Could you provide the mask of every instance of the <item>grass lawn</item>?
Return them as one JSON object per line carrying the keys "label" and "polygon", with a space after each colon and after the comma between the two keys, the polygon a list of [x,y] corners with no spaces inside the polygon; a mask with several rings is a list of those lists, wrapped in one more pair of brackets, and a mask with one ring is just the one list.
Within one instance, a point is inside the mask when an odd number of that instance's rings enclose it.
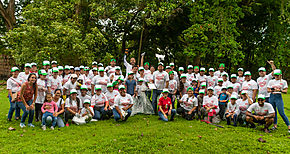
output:
{"label": "grass lawn", "polygon": [[[43,131],[40,127],[40,122],[34,123],[37,127],[33,128],[28,128],[20,129],[18,121],[7,122],[7,115],[9,108],[9,103],[7,97],[7,92],[3,87],[0,91],[0,153],[15,153],[44,152],[51,153],[70,152],[81,153],[104,152],[109,153],[113,152],[136,153],[140,152],[145,153],[204,153],[208,152],[213,153],[263,153],[290,153],[290,136],[287,132],[287,128],[279,115],[278,123],[278,130],[271,133],[267,134],[259,130],[262,126],[258,126],[256,130],[243,127],[226,126],[225,122],[220,123],[226,128],[219,128],[195,120],[191,121],[187,121],[179,117],[173,122],[166,123],[159,120],[157,116],[138,115],[130,118],[124,123],[116,123],[113,119],[105,121],[100,121],[81,126],[72,125],[67,128]],[[290,116],[290,94],[284,95],[284,99],[286,115]],[[266,143],[262,143],[257,140],[260,138],[266,139]],[[9,126],[16,128],[16,131],[8,131]]]}

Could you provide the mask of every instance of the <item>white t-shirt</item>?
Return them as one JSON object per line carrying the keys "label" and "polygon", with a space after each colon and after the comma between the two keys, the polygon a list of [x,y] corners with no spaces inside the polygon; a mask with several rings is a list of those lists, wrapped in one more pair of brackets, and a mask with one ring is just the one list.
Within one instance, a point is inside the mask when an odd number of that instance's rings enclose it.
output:
{"label": "white t-shirt", "polygon": [[218,82],[217,83],[218,79],[216,76],[211,77],[213,76],[207,76],[207,86],[210,87],[215,87],[216,86]]}
{"label": "white t-shirt", "polygon": [[48,81],[47,86],[50,87],[52,95],[56,89],[62,89],[62,84],[61,80],[57,77],[56,79],[52,76],[50,76]]}
{"label": "white t-shirt", "polygon": [[114,107],[118,106],[120,109],[125,108],[123,107],[127,107],[132,104],[133,104],[133,100],[131,96],[132,95],[126,94],[126,96],[124,97],[120,95],[117,96],[114,101],[115,103],[114,102]]}
{"label": "white t-shirt", "polygon": [[101,85],[102,89],[102,91],[103,93],[107,91],[107,83],[110,83],[110,81],[109,77],[105,76],[105,75],[102,77],[98,75],[94,77],[93,80],[92,84],[95,85]]}
{"label": "white t-shirt", "polygon": [[155,86],[156,86],[157,90],[163,90],[165,88],[167,80],[168,82],[169,80],[169,76],[167,72],[166,71],[158,72],[160,71],[155,71],[153,74],[153,78]]}
{"label": "white t-shirt", "polygon": [[153,74],[151,74],[151,71],[148,75],[147,73],[144,78],[145,82],[149,82],[153,81]]}
{"label": "white t-shirt", "polygon": [[91,97],[88,95],[82,96],[81,94],[77,96],[81,101],[82,102],[84,102],[86,99],[91,100]]}
{"label": "white t-shirt", "polygon": [[169,84],[168,89],[171,94],[175,93],[174,92],[177,88],[177,81],[173,79],[174,80],[169,80]]}
{"label": "white t-shirt", "polygon": [[238,75],[237,80],[237,82],[241,85],[242,85],[245,79],[244,77],[239,77]]}
{"label": "white t-shirt", "polygon": [[45,99],[46,91],[43,91],[43,88],[46,88],[47,90],[47,85],[45,80],[38,79],[37,82],[38,90],[37,97],[35,103],[39,104],[43,104]]}
{"label": "white t-shirt", "polygon": [[28,79],[28,77],[30,73],[26,74],[24,73],[26,72],[20,72],[18,76],[18,77],[21,81],[23,83],[27,81]]}
{"label": "white t-shirt", "polygon": [[116,66],[112,67],[113,66],[108,66],[105,68],[105,72],[107,72],[107,75],[110,76],[110,74],[116,73],[115,72],[115,70]]}
{"label": "white t-shirt", "polygon": [[56,103],[59,110],[61,109],[61,105],[66,103],[65,102],[62,98],[59,98],[57,102]]}
{"label": "white t-shirt", "polygon": [[[288,86],[288,85],[286,81],[282,79],[283,80],[278,80],[272,79],[274,80],[270,80],[267,87],[270,88],[280,88],[282,90],[289,87]],[[272,93],[278,94],[282,93],[280,92],[274,92]]]}
{"label": "white t-shirt", "polygon": [[91,117],[92,116],[93,118],[94,114],[94,111],[92,107],[89,107],[89,109],[91,112],[89,112],[86,108],[82,108],[81,112],[80,113],[81,117],[82,116],[87,112],[88,114],[87,115],[91,114],[92,113]]}
{"label": "white t-shirt", "polygon": [[231,102],[229,103],[228,104],[227,108],[228,112],[232,113],[233,112],[238,115],[239,115],[239,107],[237,103],[233,104]]}
{"label": "white t-shirt", "polygon": [[124,55],[124,65],[126,68],[126,75],[130,72],[128,71],[132,71],[132,65],[128,63],[126,59],[126,55]]}
{"label": "white t-shirt", "polygon": [[95,94],[91,99],[91,105],[93,105],[97,107],[105,107],[105,104],[108,100],[106,96],[104,96],[106,95],[102,93],[99,95]]}
{"label": "white t-shirt", "polygon": [[70,74],[66,75],[65,74],[62,80],[63,84],[64,85],[68,80],[69,82],[70,76]]}
{"label": "white t-shirt", "polygon": [[267,103],[265,102],[263,107],[260,107],[257,101],[256,103],[252,104],[247,110],[247,111],[252,113],[254,111],[255,114],[258,115],[263,116],[268,115],[274,113],[275,113],[275,112],[271,104],[269,103]]}
{"label": "white t-shirt", "polygon": [[191,84],[190,83],[186,81],[184,84],[184,87],[181,93],[183,94],[181,95],[185,95],[187,92],[188,87],[191,87]]}
{"label": "white t-shirt", "polygon": [[[197,78],[200,83],[200,85],[201,85],[201,83],[203,83],[203,82],[207,82],[207,76],[206,75],[203,75],[203,76],[199,75],[199,77]],[[201,87],[201,86],[200,87]]]}
{"label": "white t-shirt", "polygon": [[114,103],[115,97],[119,95],[119,92],[115,90],[114,90],[111,92],[107,91],[105,94],[105,95],[107,98],[109,102],[109,104],[110,106],[114,106]]}
{"label": "white t-shirt", "polygon": [[91,85],[92,81],[90,77],[85,75],[83,75],[83,80],[84,78],[83,83],[89,88],[91,88]]}
{"label": "white t-shirt", "polygon": [[203,101],[203,105],[209,107],[211,107],[216,106],[217,108],[218,109],[219,109],[218,102],[218,98],[216,96],[212,95],[211,97],[207,96],[204,96]]}
{"label": "white t-shirt", "polygon": [[233,91],[237,93],[239,93],[241,90],[241,85],[240,84],[236,82],[237,83],[231,83],[233,87]]}
{"label": "white t-shirt", "polygon": [[[77,109],[77,100],[72,100],[70,104],[70,97],[68,97],[65,102],[65,107],[69,107],[68,108],[72,107],[76,107]],[[79,106],[80,104],[79,109],[83,108],[82,107],[82,102],[80,99],[80,103]]]}
{"label": "white t-shirt", "polygon": [[267,92],[267,86],[269,82],[273,77],[272,74],[268,74],[270,75],[266,75],[263,77],[259,77],[257,80],[257,81],[259,88],[259,94],[262,94],[266,96],[266,97],[270,97],[270,93]]}
{"label": "white t-shirt", "polygon": [[232,84],[228,79],[227,81],[223,81],[223,84],[222,85],[226,87],[229,87],[227,86]]}
{"label": "white t-shirt", "polygon": [[192,83],[193,79],[198,79],[199,74],[190,73],[192,74],[187,73],[186,75],[187,77],[187,81],[190,83]]}
{"label": "white t-shirt", "polygon": [[249,103],[248,99],[247,98],[244,102],[243,99],[238,99],[236,102],[237,105],[238,103],[239,109],[241,114],[245,114],[250,104]]}
{"label": "white t-shirt", "polygon": [[110,74],[109,78],[110,80],[113,75],[113,80],[110,81],[112,82],[116,81],[120,76],[122,80],[123,78],[124,80],[124,76],[122,75],[116,75],[115,73],[111,73],[113,74]]}
{"label": "white t-shirt", "polygon": [[191,97],[188,96],[188,94],[184,94],[186,95],[183,95],[181,99],[183,103],[182,103],[179,105],[185,109],[185,110],[189,111],[193,108],[197,106],[198,106],[198,101],[196,97],[194,97],[194,95]]}
{"label": "white t-shirt", "polygon": [[15,78],[11,77],[7,80],[7,88],[9,91],[9,89],[13,91],[11,92],[16,92],[20,91],[22,83],[20,78],[19,77]]}
{"label": "white t-shirt", "polygon": [[228,77],[227,78],[229,81],[229,76],[227,72],[223,71],[224,72],[220,72],[220,70],[219,70],[215,72],[214,75],[215,76],[219,78],[223,76],[220,75],[223,73],[227,74]]}
{"label": "white t-shirt", "polygon": [[242,90],[247,90],[247,93],[250,98],[252,98],[253,94],[253,90],[258,89],[258,87],[257,83],[253,80],[252,79],[249,81],[244,81],[242,85]]}
{"label": "white t-shirt", "polygon": [[217,86],[214,87],[214,95],[218,97],[219,95],[222,91],[221,92],[222,86],[217,85]]}
{"label": "white t-shirt", "polygon": [[151,74],[151,71],[148,69],[147,71],[145,68],[144,73],[146,77],[147,74]]}
{"label": "white t-shirt", "polygon": [[64,84],[63,88],[67,89],[67,93],[66,91],[67,95],[69,95],[71,90],[76,88],[77,87],[77,83],[76,81],[73,85],[70,79],[69,81]]}

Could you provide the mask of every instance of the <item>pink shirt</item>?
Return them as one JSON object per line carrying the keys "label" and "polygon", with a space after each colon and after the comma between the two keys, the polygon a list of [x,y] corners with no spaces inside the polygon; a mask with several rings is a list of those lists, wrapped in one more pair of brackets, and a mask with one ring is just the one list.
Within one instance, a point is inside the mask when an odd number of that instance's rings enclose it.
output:
{"label": "pink shirt", "polygon": [[[41,110],[43,113],[48,112],[53,113],[58,111],[58,109],[57,104],[53,101],[49,102],[46,102],[42,105]],[[45,106],[50,106],[50,109],[45,109]]]}

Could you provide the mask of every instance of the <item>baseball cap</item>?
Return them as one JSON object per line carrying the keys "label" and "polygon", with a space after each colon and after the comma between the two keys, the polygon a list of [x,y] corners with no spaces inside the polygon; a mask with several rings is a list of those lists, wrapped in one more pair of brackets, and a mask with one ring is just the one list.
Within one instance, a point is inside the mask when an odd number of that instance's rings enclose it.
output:
{"label": "baseball cap", "polygon": [[121,89],[125,89],[125,86],[124,85],[120,85],[119,87],[119,91]]}
{"label": "baseball cap", "polygon": [[71,76],[69,77],[73,78],[77,78],[77,75],[75,74],[71,74]]}
{"label": "baseball cap", "polygon": [[48,61],[43,61],[43,66],[51,65],[50,64],[50,62]]}
{"label": "baseball cap", "polygon": [[228,74],[224,72],[220,75],[223,76],[228,76]]}
{"label": "baseball cap", "polygon": [[120,66],[116,66],[115,70],[121,70]]}
{"label": "baseball cap", "polygon": [[64,70],[63,66],[58,66],[58,68],[57,66],[58,70]]}
{"label": "baseball cap", "polygon": [[222,86],[221,90],[226,89],[228,88],[226,86]]}
{"label": "baseball cap", "polygon": [[242,95],[247,93],[247,91],[246,90],[242,90],[241,93]]}
{"label": "baseball cap", "polygon": [[76,71],[80,71],[80,68],[79,67],[75,67],[74,70]]}
{"label": "baseball cap", "polygon": [[237,75],[235,74],[231,74],[231,78],[237,78]]}
{"label": "baseball cap", "polygon": [[187,91],[191,90],[194,91],[193,87],[189,87],[188,86]]}
{"label": "baseball cap", "polygon": [[247,71],[243,74],[246,76],[249,75],[247,76],[251,76],[251,72]]}
{"label": "baseball cap", "polygon": [[206,82],[202,82],[201,85],[201,87],[206,87]]}
{"label": "baseball cap", "polygon": [[265,101],[265,95],[261,94],[259,94],[258,97],[258,99],[264,99]]}
{"label": "baseball cap", "polygon": [[108,87],[113,87],[113,84],[112,83],[108,83],[107,86]]}
{"label": "baseball cap", "polygon": [[163,89],[162,93],[168,93],[168,89]]}
{"label": "baseball cap", "polygon": [[144,67],[139,67],[138,71],[139,69],[139,71],[144,70]]}
{"label": "baseball cap", "polygon": [[187,75],[185,74],[181,74],[180,78],[187,78]]}
{"label": "baseball cap", "polygon": [[102,90],[102,86],[100,85],[96,85],[95,88],[95,90]]}
{"label": "baseball cap", "polygon": [[30,63],[26,63],[24,67],[28,67],[31,68],[31,64]]}
{"label": "baseball cap", "polygon": [[171,71],[168,73],[169,75],[174,74],[174,73],[175,72]]}
{"label": "baseball cap", "polygon": [[[104,72],[104,67],[99,67],[98,72]],[[100,64],[100,63],[99,62],[99,64]]]}
{"label": "baseball cap", "polygon": [[274,69],[274,75],[281,75],[282,74],[280,69],[276,69],[275,71]]}
{"label": "baseball cap", "polygon": [[171,67],[170,66],[166,66],[166,69],[171,69]]}
{"label": "baseball cap", "polygon": [[84,104],[91,104],[89,99],[85,99],[83,103]]}
{"label": "baseball cap", "polygon": [[32,64],[31,62],[31,66],[37,66],[37,64],[33,62]]}
{"label": "baseball cap", "polygon": [[130,71],[129,70],[128,75],[134,74],[132,71]]}
{"label": "baseball cap", "polygon": [[78,68],[82,69],[86,68],[82,65]]}
{"label": "baseball cap", "polygon": [[103,66],[103,64],[101,63],[99,63],[98,66]]}
{"label": "baseball cap", "polygon": [[194,69],[197,69],[195,68],[199,69],[199,66],[194,66]]}
{"label": "baseball cap", "polygon": [[57,61],[52,61],[51,64],[57,64]]}
{"label": "baseball cap", "polygon": [[40,70],[40,75],[41,75],[45,76],[49,74],[43,69]]}
{"label": "baseball cap", "polygon": [[193,66],[192,65],[188,65],[187,69],[193,69]]}
{"label": "baseball cap", "polygon": [[238,68],[238,71],[244,71],[244,69],[242,68]]}
{"label": "baseball cap", "polygon": [[95,61],[91,63],[93,64],[91,65],[95,65],[99,64]]}
{"label": "baseball cap", "polygon": [[184,71],[184,68],[183,67],[179,67],[178,71],[179,70],[180,71]]}
{"label": "baseball cap", "polygon": [[220,63],[219,66],[220,67],[225,67],[225,64],[224,63]]}
{"label": "baseball cap", "polygon": [[72,89],[70,92],[70,94],[77,94],[77,90],[76,89]]}
{"label": "baseball cap", "polygon": [[223,79],[222,78],[218,78],[218,82],[223,82]]}
{"label": "baseball cap", "polygon": [[145,80],[143,78],[138,78],[140,79],[137,81],[142,82]]}
{"label": "baseball cap", "polygon": [[261,71],[266,72],[266,69],[264,67],[260,67],[258,70],[259,73]]}
{"label": "baseball cap", "polygon": [[236,99],[237,101],[238,97],[234,94],[232,94],[230,99]]}
{"label": "baseball cap", "polygon": [[52,72],[59,72],[58,68],[54,67],[52,70]]}
{"label": "baseball cap", "polygon": [[206,68],[202,67],[201,66],[200,71],[205,71],[205,69]]}
{"label": "baseball cap", "polygon": [[70,66],[70,69],[74,69],[74,66]]}
{"label": "baseball cap", "polygon": [[210,71],[214,72],[214,68],[209,68],[209,72]]}
{"label": "baseball cap", "polygon": [[81,90],[86,89],[84,90],[88,90],[88,87],[86,85],[82,85],[80,88]]}
{"label": "baseball cap", "polygon": [[214,91],[214,88],[212,87],[208,87],[207,90],[210,90]]}
{"label": "baseball cap", "polygon": [[205,90],[204,89],[200,89],[202,90],[199,90],[199,94],[205,94]]}
{"label": "baseball cap", "polygon": [[19,68],[17,67],[12,67],[11,70],[11,72],[19,71]]}
{"label": "baseball cap", "polygon": [[158,66],[160,65],[164,66],[164,65],[161,61],[160,63],[159,61]]}
{"label": "baseball cap", "polygon": [[170,63],[169,66],[174,66],[174,63]]}

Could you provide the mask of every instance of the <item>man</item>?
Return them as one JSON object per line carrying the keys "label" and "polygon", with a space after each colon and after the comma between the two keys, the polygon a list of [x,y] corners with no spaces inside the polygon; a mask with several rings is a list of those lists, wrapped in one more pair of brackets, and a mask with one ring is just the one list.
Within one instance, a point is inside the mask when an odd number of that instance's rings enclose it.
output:
{"label": "man", "polygon": [[241,86],[237,81],[237,75],[235,74],[231,74],[231,83],[233,87],[233,92],[235,92],[239,94],[241,90]]}
{"label": "man", "polygon": [[93,69],[93,68],[97,68],[97,64],[99,64],[95,61],[93,62],[92,63],[92,68],[89,73],[89,76],[93,77],[94,76]]}
{"label": "man", "polygon": [[132,57],[130,60],[130,64],[128,63],[126,59],[127,55],[126,53],[124,56],[124,64],[126,68],[126,73],[127,75],[129,71],[132,71],[132,67],[135,66],[136,61],[135,58]]}
{"label": "man", "polygon": [[226,73],[228,78],[228,74],[224,71],[225,67],[225,64],[223,63],[222,62],[219,66],[219,70],[214,73],[214,75],[218,77],[218,78],[221,77],[222,73]]}
{"label": "man", "polygon": [[200,68],[200,73],[197,79],[198,79],[198,88],[199,86],[201,89],[201,85],[204,81],[205,84],[207,80],[207,76],[205,74],[205,68],[203,67]]}
{"label": "man", "polygon": [[23,83],[27,81],[28,79],[29,73],[30,75],[31,65],[28,63],[26,63],[24,67],[24,72],[20,72],[18,76],[19,80],[20,78],[21,83]]}
{"label": "man", "polygon": [[55,67],[51,69],[53,70],[52,71],[53,73],[51,77],[49,77],[47,85],[49,88],[50,86],[49,91],[51,94],[54,94],[54,91],[57,89],[61,89],[61,90],[63,89],[62,85],[62,81],[61,81],[59,77],[58,79],[58,74],[59,70]]}
{"label": "man", "polygon": [[[270,93],[268,92],[267,91],[267,86],[269,82],[273,77],[273,72],[269,73],[271,74],[266,75],[266,69],[264,67],[260,67],[262,68],[259,68],[258,73],[259,71],[259,76],[260,76],[257,80],[257,81],[259,88],[259,94],[261,94],[265,95],[266,99],[266,102],[269,102]],[[267,62],[271,65],[272,70],[275,70],[276,68],[273,61],[271,61]]]}
{"label": "man", "polygon": [[175,64],[174,63],[170,63],[169,66],[171,67],[171,71],[173,71],[174,75],[174,80],[176,80],[177,84],[178,86],[179,84],[179,79],[178,74],[175,70],[174,72],[175,65],[174,67]]}
{"label": "man", "polygon": [[187,70],[187,74],[186,72],[187,77],[187,81],[190,83],[192,83],[192,82],[195,77],[193,71],[193,66],[192,65],[188,65]]}
{"label": "man", "polygon": [[228,75],[226,72],[224,72],[221,74],[223,81],[223,86],[228,87],[228,85],[231,85],[231,81],[230,83]]}
{"label": "man", "polygon": [[215,87],[217,84],[218,79],[215,75],[214,77],[214,68],[209,68],[209,76],[207,76],[207,79],[206,77],[208,87]]}
{"label": "man", "polygon": [[160,94],[161,94],[163,89],[168,88],[169,82],[169,77],[168,73],[163,70],[164,65],[162,64],[164,63],[160,62],[158,64],[158,71],[155,71],[153,74],[153,81],[156,87],[156,89],[153,89],[152,104],[155,114],[157,114],[157,99]]}
{"label": "man", "polygon": [[265,132],[268,133],[270,132],[268,128],[271,126],[274,121],[275,112],[271,104],[267,103],[265,103],[265,96],[261,94],[259,95],[258,96],[258,102],[253,104],[247,109],[246,116],[246,120],[251,126],[251,128],[255,128],[256,127],[254,123],[256,123],[265,124],[264,129]]}
{"label": "man", "polygon": [[116,64],[116,59],[111,59],[110,64],[110,66],[108,66],[105,68],[105,72],[106,72],[109,77],[110,75],[111,74],[115,73],[115,70],[116,66],[115,68]]}
{"label": "man", "polygon": [[43,61],[43,69],[48,73],[48,77],[50,77],[52,73],[50,69],[50,62],[48,61]]}
{"label": "man", "polygon": [[244,78],[243,74],[244,70],[243,68],[238,68],[238,75],[237,82],[242,86],[243,81],[244,83]]}
{"label": "man", "polygon": [[57,63],[58,65],[57,61],[53,61],[52,60],[51,65],[52,68],[57,67]]}
{"label": "man", "polygon": [[258,87],[257,83],[253,80],[251,78],[251,74],[248,70],[244,75],[245,75],[245,80],[242,85],[242,90],[246,90],[250,98],[252,98],[253,102],[254,101],[256,100],[256,96]]}
{"label": "man", "polygon": [[144,73],[145,77],[146,75],[151,74],[150,67],[150,66],[149,62],[145,62],[143,66],[144,59],[145,53],[145,52],[141,54],[141,67],[144,67],[145,71],[144,69]]}
{"label": "man", "polygon": [[32,67],[30,71],[30,73],[34,73],[38,76],[37,72],[38,74],[37,69],[37,64],[33,62],[32,64],[31,62],[31,67]]}

